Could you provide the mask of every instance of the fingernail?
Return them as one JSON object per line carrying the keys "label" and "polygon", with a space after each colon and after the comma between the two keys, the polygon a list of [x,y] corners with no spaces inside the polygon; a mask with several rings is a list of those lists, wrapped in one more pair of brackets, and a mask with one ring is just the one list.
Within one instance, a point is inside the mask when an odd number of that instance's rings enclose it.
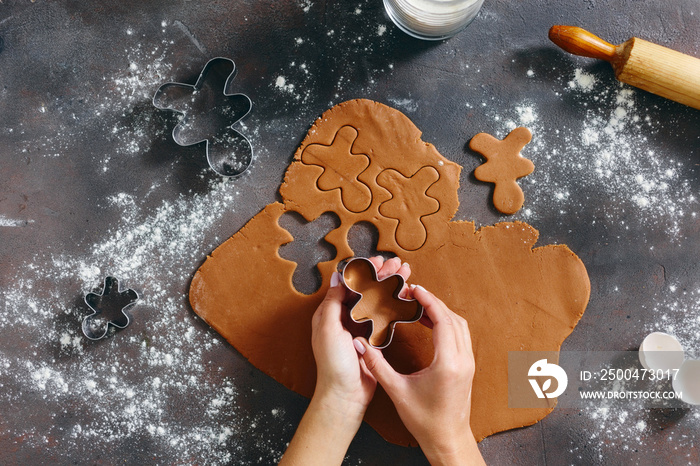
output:
{"label": "fingernail", "polygon": [[394,257],[389,260],[391,260],[400,265],[401,263],[401,259],[398,257]]}
{"label": "fingernail", "polygon": [[362,343],[359,340],[355,339],[353,340],[353,344],[356,350],[360,355],[364,355],[366,351],[366,349]]}
{"label": "fingernail", "polygon": [[420,285],[412,285],[413,290],[414,289],[418,289],[425,292],[426,291],[428,291],[425,288]]}
{"label": "fingernail", "polygon": [[407,262],[403,262],[402,266],[405,267],[410,268],[410,266]]}
{"label": "fingernail", "polygon": [[330,286],[333,287],[337,287],[340,283],[340,274],[337,272],[333,272],[330,279]]}

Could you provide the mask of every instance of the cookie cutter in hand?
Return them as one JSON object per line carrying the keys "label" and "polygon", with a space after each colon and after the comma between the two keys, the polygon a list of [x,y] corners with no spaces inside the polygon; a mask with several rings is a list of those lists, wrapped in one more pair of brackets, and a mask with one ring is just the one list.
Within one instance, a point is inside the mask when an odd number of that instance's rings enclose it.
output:
{"label": "cookie cutter in hand", "polygon": [[[402,298],[400,294],[406,283],[404,277],[397,273],[378,280],[378,271],[372,262],[366,258],[358,257],[349,260],[344,266],[341,274],[342,282],[354,295],[348,306],[349,315],[353,322],[360,324],[370,321],[370,329],[366,336],[371,346],[380,349],[386,348],[392,341],[396,325],[400,323],[415,323],[423,316],[423,306],[414,299]],[[396,283],[392,290],[392,282]],[[398,318],[393,319],[392,313]]]}
{"label": "cookie cutter in hand", "polygon": [[128,326],[131,321],[131,317],[126,311],[130,307],[139,299],[138,293],[131,289],[121,290],[118,279],[108,275],[104,280],[104,286],[101,294],[92,293],[87,293],[84,298],[85,303],[89,306],[93,313],[84,318],[82,324],[82,330],[84,335],[89,339],[94,340],[98,340],[106,336],[110,325],[122,329]]}
{"label": "cookie cutter in hand", "polygon": [[189,146],[206,142],[206,156],[209,166],[220,175],[229,177],[241,175],[250,165],[253,155],[252,145],[246,136],[232,127],[251,112],[252,100],[245,94],[230,94],[226,92],[237,73],[237,69],[232,59],[217,57],[208,61],[194,85],[174,82],[165,83],[159,87],[153,98],[153,105],[158,109],[175,111],[182,114],[182,118],[172,131],[173,140],[180,146]]}

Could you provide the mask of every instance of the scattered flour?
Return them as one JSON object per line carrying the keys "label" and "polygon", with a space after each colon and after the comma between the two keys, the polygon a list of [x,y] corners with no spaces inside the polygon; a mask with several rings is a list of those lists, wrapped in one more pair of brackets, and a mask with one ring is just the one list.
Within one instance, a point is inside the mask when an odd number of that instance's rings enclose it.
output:
{"label": "scattered flour", "polygon": [[[574,89],[578,89],[587,92],[591,91],[594,87],[596,83],[596,79],[594,75],[587,73],[582,70],[577,68],[574,73],[574,78],[568,84],[569,88]],[[528,76],[531,76],[530,72],[528,72]]]}
{"label": "scattered flour", "polygon": [[[635,104],[635,89],[622,84],[613,87],[597,86],[593,76],[577,69],[567,91],[597,103],[589,107],[583,102],[584,113],[580,127],[545,127],[539,114],[550,109],[540,109],[534,102],[526,101],[516,104],[512,115],[493,115],[493,119],[502,125],[502,131],[497,135],[500,139],[517,126],[526,126],[533,132],[533,140],[523,149],[523,155],[533,161],[536,167],[545,165],[547,170],[537,170],[519,182],[526,192],[525,206],[514,218],[530,222],[572,211],[592,211],[592,221],[612,224],[622,218],[623,223],[643,225],[642,231],[652,228],[665,228],[669,235],[669,240],[679,245],[686,239],[683,227],[690,220],[698,218],[700,198],[688,179],[682,175],[692,168],[658,150],[650,149],[649,138],[655,135],[662,123],[654,120]],[[589,199],[590,193],[610,201],[593,206]]]}
{"label": "scattered flour", "polygon": [[[36,154],[45,157],[58,157],[70,152],[76,142],[100,134],[113,144],[113,150],[107,154],[96,154],[94,158],[95,165],[100,167],[103,172],[109,171],[114,161],[122,156],[139,156],[148,149],[150,143],[172,131],[171,125],[164,119],[152,117],[151,100],[159,85],[174,80],[172,67],[167,60],[174,42],[168,38],[162,38],[159,44],[147,47],[139,43],[125,51],[128,64],[112,76],[105,76],[102,88],[85,97],[96,111],[77,115],[75,108],[64,106],[64,96],[58,96],[52,101],[39,108],[39,112],[49,112],[53,118],[52,123],[56,128],[52,135],[25,142]],[[21,152],[27,153],[28,149],[24,147]],[[131,28],[127,34],[134,34]],[[98,103],[92,102],[96,98]]]}
{"label": "scattered flour", "polygon": [[[320,40],[311,30],[308,35],[294,38],[292,45],[297,53],[293,56],[315,56],[328,40],[344,46],[333,48],[332,52],[325,55],[322,62],[327,75],[337,76],[334,86],[335,92],[334,97],[339,99],[342,93],[354,97],[371,94],[381,77],[393,71],[393,64],[386,59],[392,51],[394,28],[390,28],[385,24],[378,24],[376,29],[358,34],[357,30],[365,31],[366,27],[356,27],[345,23],[341,27],[325,30],[325,37]],[[319,82],[309,63],[303,63],[293,58],[286,67],[272,72],[270,86],[272,90],[285,96],[284,110],[289,113],[302,105],[335,105],[339,101],[317,102],[321,88],[330,84]],[[361,0],[351,11],[355,13],[346,19],[364,25],[376,21],[376,3],[371,0]],[[303,0],[299,5],[306,12],[314,4]]]}
{"label": "scattered flour", "polygon": [[308,0],[300,0],[297,2],[299,7],[306,13],[308,13],[313,5],[314,4],[312,1]]}
{"label": "scattered flour", "polygon": [[27,225],[29,223],[33,223],[33,220],[29,220],[17,219],[8,218],[0,214],[0,227],[19,227]]}
{"label": "scattered flour", "polygon": [[647,326],[648,332],[660,331],[674,335],[679,341],[686,352],[686,358],[700,359],[700,285],[695,289],[680,289],[670,284],[667,293],[653,304],[652,308],[655,314],[660,316],[659,320]]}
{"label": "scattered flour", "polygon": [[275,80],[275,87],[286,92],[291,93],[294,91],[294,85],[290,83],[288,84],[285,77],[283,76],[278,76]]}
{"label": "scattered flour", "polygon": [[[207,171],[208,187],[201,193],[188,193],[153,204],[126,192],[114,193],[99,200],[98,208],[116,208],[124,213],[94,244],[83,244],[81,255],[67,255],[58,247],[39,252],[4,282],[12,284],[0,290],[0,331],[26,335],[26,348],[0,348],[0,403],[5,417],[14,421],[0,425],[0,437],[22,439],[20,447],[29,451],[51,445],[56,462],[67,463],[122,442],[148,445],[155,462],[235,463],[237,452],[255,449],[277,460],[284,446],[251,432],[251,425],[265,425],[267,413],[252,413],[238,408],[242,394],[231,374],[210,359],[222,341],[189,310],[186,287],[201,261],[223,239],[206,237],[224,215],[234,209],[239,197],[235,181],[213,177]],[[55,135],[34,145],[45,156],[65,156],[87,127],[106,127],[114,151],[94,157],[104,176],[127,156],[138,157],[173,128],[173,122],[153,115],[151,99],[159,84],[174,80],[167,57],[171,40],[165,39],[151,50],[137,44],[124,53],[129,56],[124,69],[104,78],[104,92],[95,93],[100,102],[97,114],[81,117],[78,124],[65,117]],[[88,341],[81,333],[81,321],[90,311],[81,300],[85,292],[101,289],[105,275],[117,276],[122,286],[136,289],[142,299],[130,310],[135,319],[130,327],[97,342]],[[26,404],[39,405],[38,412],[50,414],[40,422],[24,415]],[[22,226],[28,222],[1,216],[0,227]],[[126,35],[138,35],[131,28]],[[149,331],[138,331],[142,324]],[[154,180],[153,192],[160,181]]]}
{"label": "scattered flour", "polygon": [[[523,149],[523,155],[535,163],[535,172],[519,181],[525,192],[525,207],[511,218],[537,225],[537,220],[556,218],[572,212],[586,212],[593,226],[602,223],[620,238],[634,225],[635,241],[644,244],[646,231],[666,231],[668,242],[680,248],[689,241],[697,241],[688,225],[697,224],[700,207],[700,195],[686,174],[692,171],[691,161],[679,160],[653,146],[650,141],[667,123],[655,119],[652,113],[636,104],[636,89],[623,85],[600,85],[594,76],[577,68],[563,95],[576,100],[582,107],[581,127],[545,126],[543,117],[551,110],[528,100],[517,103],[510,114],[490,115],[502,128],[497,137],[502,138],[516,126],[525,126],[532,130],[533,140]],[[599,461],[605,464],[610,449],[642,451],[653,448],[661,428],[680,449],[690,451],[697,446],[697,438],[677,433],[700,430],[700,412],[694,408],[678,418],[659,409],[650,410],[631,402],[627,405],[602,404],[599,408],[580,412],[591,424],[591,445]],[[659,319],[646,325],[645,331],[662,331],[675,335],[686,349],[687,357],[700,358],[700,287],[687,288],[675,283],[667,283],[650,306]],[[580,452],[582,461],[589,457],[577,441],[572,447],[571,454]],[[599,205],[589,201],[591,193],[595,199],[609,199]],[[692,456],[684,460],[691,463]]]}
{"label": "scattered flour", "polygon": [[[175,458],[197,458],[201,461],[228,462],[237,442],[246,438],[241,431],[249,419],[239,412],[235,400],[238,391],[231,376],[218,375],[215,382],[206,373],[220,370],[208,363],[208,353],[220,343],[211,333],[196,329],[194,319],[188,308],[186,294],[172,292],[189,281],[192,271],[213,246],[203,243],[204,234],[235,202],[237,195],[232,183],[214,182],[207,194],[166,201],[153,212],[143,211],[133,196],[126,194],[113,195],[109,202],[124,209],[125,215],[120,224],[106,233],[104,240],[89,247],[83,256],[69,256],[58,253],[39,253],[13,280],[14,286],[1,294],[4,312],[0,316],[0,330],[18,332],[31,338],[30,344],[38,351],[28,354],[5,349],[0,352],[0,371],[5,382],[0,397],[6,414],[18,416],[28,398],[45,406],[43,411],[76,418],[76,424],[29,425],[19,421],[11,435],[32,437],[31,443],[40,445],[50,438],[62,438],[65,459],[74,458],[88,437],[95,448],[117,440],[145,435]],[[147,322],[149,333],[137,332],[137,323],[97,344],[82,337],[80,323],[89,310],[75,302],[82,293],[100,286],[106,273],[118,276],[124,286],[137,288],[142,298],[131,311],[137,322]],[[175,410],[185,409],[193,412],[187,428],[176,423]],[[222,409],[228,412],[229,424],[220,424]],[[142,383],[134,383],[134,373],[142,374]]]}
{"label": "scattered flour", "polygon": [[418,110],[418,102],[412,99],[408,98],[401,99],[397,98],[389,98],[388,101],[394,106],[402,111],[412,113]]}

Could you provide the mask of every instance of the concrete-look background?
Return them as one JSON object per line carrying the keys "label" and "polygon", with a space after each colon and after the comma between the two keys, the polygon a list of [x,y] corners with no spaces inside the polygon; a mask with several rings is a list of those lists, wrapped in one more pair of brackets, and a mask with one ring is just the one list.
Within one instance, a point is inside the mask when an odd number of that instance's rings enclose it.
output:
{"label": "concrete-look background", "polygon": [[[689,351],[700,357],[700,112],[616,82],[609,64],[566,54],[547,40],[548,29],[555,24],[579,25],[618,45],[634,35],[700,58],[700,5],[697,1],[487,0],[474,22],[454,38],[438,42],[421,42],[400,32],[385,15],[381,0],[151,1],[93,2],[4,0],[0,2],[0,407],[0,460],[4,463],[136,463],[269,464],[279,459],[308,402],[260,372],[193,314],[186,296],[191,276],[210,252],[279,195],[277,191],[293,153],[316,117],[333,105],[354,98],[374,99],[403,111],[443,155],[463,166],[458,219],[475,221],[479,227],[506,220],[524,220],[540,231],[539,244],[567,244],[585,263],[593,286],[588,310],[562,349],[613,351],[633,350],[654,329],[676,334]],[[489,437],[479,445],[488,464],[699,464],[699,409],[646,410],[638,405],[602,405],[594,410],[556,410],[537,425]],[[254,103],[252,113],[236,128],[252,140],[255,156],[244,176],[225,181],[207,168],[203,146],[179,147],[170,136],[178,116],[155,108],[150,100],[160,85],[169,81],[194,83],[206,61],[217,56],[233,58],[239,71],[229,91],[248,94]],[[520,181],[526,196],[524,209],[512,217],[503,217],[490,205],[491,186],[474,180],[472,172],[483,160],[466,146],[471,137],[482,131],[501,137],[520,124],[531,128],[534,140],[522,152],[537,165],[534,173]],[[132,325],[97,343],[81,337],[80,321],[90,311],[81,299],[86,291],[99,290],[107,273],[141,294]],[[347,464],[425,464],[421,451],[388,444],[364,424],[348,453]],[[297,259],[328,258],[329,251],[316,241],[334,225],[331,218],[309,228],[291,218],[287,228],[316,253],[288,250]],[[372,235],[358,230],[355,244],[365,244]]]}

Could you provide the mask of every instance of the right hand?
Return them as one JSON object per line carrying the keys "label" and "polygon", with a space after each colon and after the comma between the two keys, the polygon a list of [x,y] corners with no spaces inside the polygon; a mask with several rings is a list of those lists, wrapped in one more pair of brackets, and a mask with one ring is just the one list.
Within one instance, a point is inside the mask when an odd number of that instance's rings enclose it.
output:
{"label": "right hand", "polygon": [[433,328],[434,358],[429,366],[417,372],[406,375],[396,372],[385,359],[381,351],[372,347],[364,338],[356,338],[362,345],[358,349],[367,367],[391,398],[403,423],[416,439],[431,464],[484,464],[470,427],[471,391],[475,368],[475,364],[468,325],[464,319],[451,311],[442,301],[420,286],[411,287],[413,297],[423,305],[425,312],[421,323]]}

